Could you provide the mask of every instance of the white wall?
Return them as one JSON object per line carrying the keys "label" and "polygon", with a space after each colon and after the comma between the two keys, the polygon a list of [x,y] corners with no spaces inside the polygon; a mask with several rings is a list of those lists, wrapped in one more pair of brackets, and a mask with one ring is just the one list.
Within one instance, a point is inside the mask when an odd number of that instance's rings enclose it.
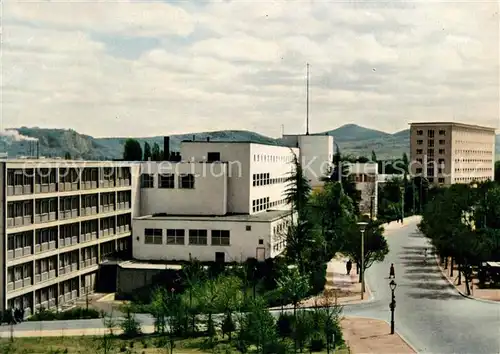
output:
{"label": "white wall", "polygon": [[[141,188],[140,199],[141,210],[140,215],[149,215],[157,213],[165,213],[175,215],[225,215],[227,212],[227,190],[228,186],[227,169],[227,164],[218,162],[214,163],[204,163],[172,162],[165,161],[161,162],[145,162],[141,164],[141,174],[154,174],[154,188]],[[172,173],[176,175],[175,180],[175,188],[171,189],[158,188],[158,173]],[[191,173],[195,175],[195,182],[194,189],[183,189],[179,188],[179,174]]]}
{"label": "white wall", "polygon": [[[269,198],[270,203],[274,202],[269,208],[280,210],[284,210],[290,207],[284,203],[277,203],[286,198],[284,194],[288,183],[282,180],[289,177],[294,168],[293,161],[293,156],[299,153],[298,148],[291,149],[287,147],[252,144],[250,152],[251,155],[250,160],[250,195],[248,207],[249,213],[259,212],[258,210],[254,211],[253,204],[254,200]],[[253,179],[253,175],[259,175],[262,174],[269,174],[271,179],[280,179],[274,183],[254,186]]]}
{"label": "white wall", "polygon": [[231,213],[249,213],[249,197],[251,180],[249,160],[250,158],[250,146],[254,144],[242,142],[230,142],[226,143],[222,142],[210,142],[197,141],[193,142],[181,142],[181,153],[182,159],[187,161],[191,160],[198,161],[202,161],[206,160],[208,152],[220,152],[221,161],[228,163],[227,211]]}
{"label": "white wall", "polygon": [[[215,261],[215,252],[224,252],[226,262],[234,261],[241,262],[249,258],[257,258],[257,248],[265,248],[265,258],[273,257],[282,252],[283,248],[279,251],[273,251],[271,234],[273,226],[277,225],[280,221],[269,222],[243,221],[196,220],[196,218],[188,219],[169,220],[160,218],[133,219],[134,236],[133,243],[133,258],[140,260],[178,260],[189,260],[189,256],[196,258],[201,261]],[[159,228],[163,230],[163,245],[152,245],[144,243],[144,228]],[[208,245],[188,245],[189,235],[189,229],[199,229],[208,230]],[[185,245],[166,245],[166,229],[185,229]],[[211,246],[211,230],[230,230],[230,246]],[[246,226],[251,226],[251,231],[246,231]],[[259,239],[263,240],[263,245],[259,244]]]}

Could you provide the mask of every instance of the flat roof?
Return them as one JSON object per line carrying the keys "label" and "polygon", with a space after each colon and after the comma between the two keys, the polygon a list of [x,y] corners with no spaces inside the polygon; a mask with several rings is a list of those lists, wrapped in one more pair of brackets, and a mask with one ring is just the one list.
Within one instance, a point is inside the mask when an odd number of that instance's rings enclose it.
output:
{"label": "flat roof", "polygon": [[467,128],[472,128],[476,129],[487,130],[496,131],[497,128],[485,126],[469,124],[458,122],[449,122],[443,121],[445,122],[417,122],[409,123],[410,126],[414,125],[419,126],[417,125],[434,126],[450,125],[457,126]]}
{"label": "flat roof", "polygon": [[271,222],[282,218],[291,214],[291,210],[270,210],[253,214],[227,214],[222,216],[198,215],[148,215],[134,218],[134,220],[148,220],[171,221],[211,221],[234,222]]}
{"label": "flat roof", "polygon": [[206,141],[202,140],[182,140],[181,143],[202,143],[209,144],[213,143],[222,144],[254,144],[259,145],[274,146],[288,148],[287,146],[283,145],[283,143],[276,141],[276,143],[259,142],[251,141],[236,141],[214,140]]}
{"label": "flat roof", "polygon": [[178,270],[182,269],[182,266],[178,264],[166,264],[154,263],[135,261],[125,261],[127,262],[123,262],[119,263],[119,267],[129,269],[138,269],[161,270],[168,270],[166,269],[174,270]]}

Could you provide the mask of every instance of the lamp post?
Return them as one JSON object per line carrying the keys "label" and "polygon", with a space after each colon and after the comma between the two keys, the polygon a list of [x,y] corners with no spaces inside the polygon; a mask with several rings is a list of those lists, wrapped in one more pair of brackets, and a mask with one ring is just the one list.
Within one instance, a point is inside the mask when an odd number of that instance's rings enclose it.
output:
{"label": "lamp post", "polygon": [[391,318],[391,334],[394,334],[395,330],[395,322],[394,315],[396,304],[395,295],[394,293],[397,285],[395,281],[393,280],[390,281],[389,286],[391,290],[391,300],[390,304]]}
{"label": "lamp post", "polygon": [[361,234],[361,262],[360,266],[361,284],[361,297],[362,301],[364,299],[365,287],[364,267],[365,259],[364,261],[365,255],[364,248],[364,234],[366,227],[368,223],[366,222],[358,222],[358,224]]}
{"label": "lamp post", "polygon": [[404,219],[404,195],[405,189],[404,187],[400,187],[401,197],[400,195],[401,201],[401,223],[403,223]]}
{"label": "lamp post", "polygon": [[370,207],[370,220],[373,220],[374,208],[375,202],[374,204],[375,198],[375,192],[373,192],[370,197],[370,202],[371,200]]}

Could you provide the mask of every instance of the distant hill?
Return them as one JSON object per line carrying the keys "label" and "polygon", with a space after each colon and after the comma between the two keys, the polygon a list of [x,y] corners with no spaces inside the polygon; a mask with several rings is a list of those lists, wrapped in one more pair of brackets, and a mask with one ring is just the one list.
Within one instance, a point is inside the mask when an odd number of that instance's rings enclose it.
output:
{"label": "distant hill", "polygon": [[[20,127],[0,133],[0,152],[7,152],[12,157],[28,154],[35,144],[33,140],[39,140],[40,155],[50,157],[63,157],[67,152],[74,158],[102,160],[111,159],[118,159],[122,157],[124,143],[126,138],[120,137],[98,138],[82,134],[73,130]],[[346,124],[336,129],[321,133],[332,135],[343,153],[370,157],[373,149],[379,159],[387,159],[397,157],[401,157],[404,152],[409,153],[409,129],[392,134],[359,126],[354,124]],[[192,140],[194,135],[195,140],[205,140],[209,137],[211,141],[249,141],[261,143],[280,145],[280,139],[276,139],[259,134],[255,132],[242,130],[226,130],[220,131],[194,133],[170,136],[171,150],[178,150],[181,140]],[[156,142],[163,148],[163,136],[136,138],[143,146],[146,141],[152,145]],[[500,136],[497,135],[497,155],[500,151]]]}

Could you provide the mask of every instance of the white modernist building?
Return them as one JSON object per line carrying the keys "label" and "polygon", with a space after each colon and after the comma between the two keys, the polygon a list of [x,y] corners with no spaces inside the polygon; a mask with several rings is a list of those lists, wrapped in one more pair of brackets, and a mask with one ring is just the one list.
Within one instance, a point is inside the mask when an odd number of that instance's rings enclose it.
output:
{"label": "white modernist building", "polygon": [[320,180],[327,175],[331,167],[334,154],[334,137],[326,134],[299,134],[297,135],[283,135],[282,140],[285,145],[295,147],[299,150],[300,162],[302,163],[304,174],[309,180],[312,188],[316,189],[322,187],[324,183]]}
{"label": "white modernist building", "polygon": [[133,258],[140,260],[187,260],[195,258],[201,261],[211,261],[240,262],[250,258],[261,260],[278,255],[285,247],[284,231],[291,221],[291,211],[285,200],[286,180],[293,168],[293,156],[299,153],[298,149],[279,146],[240,142],[185,141],[181,143],[182,161],[144,162],[140,168],[140,204],[141,216],[133,219],[134,240],[133,245]]}
{"label": "white modernist building", "polygon": [[[296,137],[301,148],[241,142],[186,141],[181,144],[180,159],[173,161],[135,163],[78,161],[40,159],[0,160],[0,197],[2,202],[0,228],[3,251],[0,255],[1,272],[0,310],[11,308],[24,308],[27,315],[37,308],[59,308],[94,290],[97,271],[101,263],[117,252],[129,252],[128,257],[143,261],[178,261],[196,258],[201,261],[244,261],[249,258],[261,260],[279,255],[286,248],[285,231],[291,222],[291,211],[285,200],[286,180],[294,167],[293,156],[316,157],[311,165],[317,169],[331,160],[333,146],[332,137],[311,135]],[[319,180],[313,172],[309,172],[313,185]],[[166,144],[165,149],[167,157],[170,147]]]}

